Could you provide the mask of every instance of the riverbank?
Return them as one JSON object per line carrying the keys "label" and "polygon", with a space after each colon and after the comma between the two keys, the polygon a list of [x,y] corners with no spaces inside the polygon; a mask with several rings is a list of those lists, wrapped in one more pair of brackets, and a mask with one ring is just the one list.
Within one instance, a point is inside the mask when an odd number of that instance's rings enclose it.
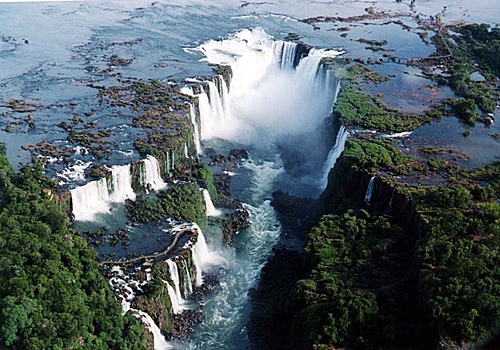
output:
{"label": "riverbank", "polygon": [[[467,166],[469,157],[457,152],[452,144],[443,149],[421,140],[416,143],[411,135],[415,128],[426,123],[432,128],[442,116],[463,118],[453,101],[436,101],[433,107],[419,113],[405,113],[380,100],[375,87],[366,84],[383,83],[384,79],[362,65],[343,62],[328,61],[345,78],[334,111],[350,133],[345,148],[328,177],[328,186],[321,196],[320,206],[324,215],[311,229],[305,227],[300,236],[307,232],[303,254],[289,249],[278,250],[263,270],[259,287],[253,295],[254,316],[249,327],[254,330],[255,348],[264,349],[329,347],[370,348],[416,348],[429,347],[466,349],[479,346],[490,348],[498,327],[498,286],[493,277],[498,262],[495,253],[499,247],[499,162],[489,163],[478,168]],[[296,211],[302,211],[299,199],[289,201]],[[282,216],[284,226],[293,222],[288,216]],[[450,59],[447,69],[452,69],[456,63]],[[384,94],[384,101],[392,99]]]}

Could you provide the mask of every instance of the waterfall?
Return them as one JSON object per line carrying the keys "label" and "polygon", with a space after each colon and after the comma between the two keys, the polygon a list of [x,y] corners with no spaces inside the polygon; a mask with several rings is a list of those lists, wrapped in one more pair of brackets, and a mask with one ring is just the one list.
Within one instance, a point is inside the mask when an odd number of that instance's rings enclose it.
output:
{"label": "waterfall", "polygon": [[170,155],[168,151],[166,153],[166,173],[169,174],[170,174],[170,170],[173,168],[171,168]]}
{"label": "waterfall", "polygon": [[396,193],[396,188],[394,188],[392,192],[390,200],[388,206],[386,210],[386,212],[388,212],[392,211],[394,198]]}
{"label": "waterfall", "polygon": [[150,315],[142,311],[138,310],[134,310],[140,317],[142,321],[151,332],[153,334],[154,346],[154,350],[160,350],[173,349],[173,346],[167,342],[160,329]]}
{"label": "waterfall", "polygon": [[[224,90],[225,82],[222,81],[222,94],[213,81],[208,81],[206,86],[201,86],[201,92],[198,96],[201,120],[201,136],[204,140],[210,138],[216,134],[217,130],[224,127],[226,123],[226,113],[227,115],[228,104],[223,105],[223,93],[227,91],[227,86]],[[208,91],[209,97],[208,96],[206,91]],[[222,77],[219,78],[223,80]]]}
{"label": "waterfall", "polygon": [[322,188],[325,189],[327,185],[328,181],[328,176],[330,171],[334,166],[337,160],[340,156],[344,149],[346,141],[349,135],[348,131],[347,131],[343,125],[342,125],[339,130],[337,134],[336,140],[334,146],[330,152],[323,168],[323,176],[321,182]]}
{"label": "waterfall", "polygon": [[167,282],[167,288],[171,302],[174,314],[181,313],[185,308],[184,306],[185,302],[181,294],[180,285],[180,281],[178,268],[176,263],[170,259],[166,261],[169,268],[169,272],[172,282],[173,286]]}
{"label": "waterfall", "polygon": [[189,155],[187,143],[184,143],[184,156],[185,158],[189,158]]}
{"label": "waterfall", "polygon": [[184,295],[187,296],[193,293],[193,288],[190,271],[186,261],[184,259],[183,261],[183,267],[186,272],[186,279],[184,282]]}
{"label": "waterfall", "polygon": [[156,191],[160,190],[166,187],[168,185],[162,180],[160,172],[160,168],[158,160],[154,156],[148,155],[144,162],[145,171],[144,174],[143,186],[148,190],[149,188]]}
{"label": "waterfall", "polygon": [[196,113],[193,105],[191,103],[190,105],[190,116],[191,122],[193,126],[193,137],[196,150],[197,154],[201,154],[201,139],[199,131],[199,128],[197,124],[196,117]]}
{"label": "waterfall", "polygon": [[201,189],[202,191],[205,202],[206,208],[206,215],[208,216],[212,216],[214,217],[219,216],[223,213],[221,211],[216,209],[211,199],[209,192],[205,189]]}
{"label": "waterfall", "polygon": [[374,181],[376,177],[377,176],[372,176],[369,182],[365,196],[365,198],[364,200],[367,205],[370,205],[372,197],[374,186]]}
{"label": "waterfall", "polygon": [[99,213],[109,213],[109,208],[108,204],[109,200],[109,195],[107,183],[105,178],[98,179],[100,180],[90,182],[83,186],[74,189],[70,191],[72,200],[72,211],[75,220],[84,221],[92,221],[95,219],[95,215]]}
{"label": "waterfall", "polygon": [[135,194],[131,185],[131,180],[130,165],[123,166],[114,166],[111,168],[112,188],[109,190],[106,178],[102,178],[96,181],[92,181],[85,185],[74,189],[70,191],[72,199],[73,213],[75,220],[82,221],[91,221],[95,220],[95,215],[99,213],[109,213],[109,204],[112,202],[123,202],[127,199],[135,200]]}
{"label": "waterfall", "polygon": [[130,169],[130,165],[125,165],[121,166],[114,166],[111,168],[113,188],[109,199],[113,202],[124,202],[126,199],[135,200],[135,194],[132,188],[132,178]]}
{"label": "waterfall", "polygon": [[225,262],[224,259],[214,253],[210,253],[207,246],[205,238],[201,229],[195,224],[193,224],[194,229],[196,229],[198,233],[197,240],[195,244],[191,246],[192,257],[196,270],[195,285],[199,287],[203,284],[203,278],[202,274],[204,270],[213,265],[219,265]]}
{"label": "waterfall", "polygon": [[[196,112],[194,107],[192,103],[189,103],[189,108],[190,106],[189,112],[190,120],[193,127],[193,139],[195,146],[195,147],[197,154],[201,154],[201,140],[199,127],[196,118]],[[190,96],[194,96],[193,88],[189,87],[184,87],[179,90],[184,94]]]}
{"label": "waterfall", "polygon": [[276,41],[260,29],[242,31],[224,41],[210,41],[197,48],[206,56],[205,60],[212,64],[230,65],[233,72],[229,92],[221,76],[215,78],[220,90],[214,82],[203,83],[201,91],[197,96],[201,122],[201,138],[206,139],[216,137],[253,145],[266,145],[277,140],[277,138],[312,131],[330,114],[338,83],[332,73],[321,65],[321,59],[326,56],[335,57],[340,53],[332,50],[321,50],[311,49],[306,57],[301,59],[294,70],[294,66],[297,44],[288,42]]}
{"label": "waterfall", "polygon": [[277,62],[281,69],[294,69],[294,63],[296,51],[296,44],[291,42],[275,41],[273,46],[273,50],[276,58],[277,58]]}

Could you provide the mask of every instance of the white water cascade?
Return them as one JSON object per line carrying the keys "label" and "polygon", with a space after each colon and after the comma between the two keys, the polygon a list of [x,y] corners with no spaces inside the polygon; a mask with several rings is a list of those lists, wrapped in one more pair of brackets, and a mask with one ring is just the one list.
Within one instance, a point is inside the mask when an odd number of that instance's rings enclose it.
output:
{"label": "white water cascade", "polygon": [[130,165],[124,165],[122,166],[114,166],[111,168],[112,178],[112,184],[113,188],[111,192],[110,199],[111,202],[124,202],[126,199],[135,200],[135,194],[132,188],[132,178],[130,169]]}
{"label": "white water cascade", "polygon": [[[255,158],[244,163],[244,177],[249,176],[249,183],[242,192],[243,206],[249,213],[250,227],[239,234],[235,247],[222,252],[227,258],[226,269],[222,270],[220,288],[207,298],[205,320],[191,336],[188,349],[231,348],[245,348],[248,340],[245,326],[250,310],[248,290],[256,286],[259,274],[273,248],[280,238],[281,226],[269,199],[285,172],[284,163],[276,153],[277,145],[301,139],[306,133],[314,134],[331,112],[338,86],[335,76],[320,64],[324,56],[335,57],[340,53],[332,50],[310,50],[307,56],[297,61],[297,44],[274,40],[261,29],[244,30],[222,41],[213,40],[199,46],[196,51],[203,53],[210,64],[229,65],[233,71],[229,87],[220,75],[211,82],[200,82],[198,102],[202,140],[218,138],[247,146],[256,154]],[[198,287],[203,281],[201,272],[214,259],[206,249],[204,238],[200,235],[196,244],[191,249],[196,272],[195,283]],[[323,174],[314,177],[315,185]],[[324,161],[327,149],[319,161]]]}
{"label": "white water cascade", "polygon": [[216,254],[209,251],[206,242],[205,238],[201,229],[194,223],[192,227],[198,231],[198,235],[197,240],[195,244],[191,246],[192,257],[194,265],[195,265],[196,273],[195,285],[198,287],[203,284],[203,271],[207,270],[210,266],[221,265],[225,263],[224,259]]}
{"label": "white water cascade", "polygon": [[365,196],[365,198],[364,200],[367,205],[370,205],[372,197],[374,187],[374,183],[376,176],[372,176],[369,182]]}
{"label": "white water cascade", "polygon": [[336,139],[334,146],[330,152],[325,163],[323,170],[323,175],[321,183],[322,188],[325,189],[328,183],[328,176],[330,171],[334,166],[337,160],[340,156],[344,149],[346,141],[349,135],[349,133],[342,124],[339,130]]}
{"label": "white water cascade", "polygon": [[199,128],[196,119],[196,112],[194,107],[191,103],[190,106],[190,117],[194,132],[193,133],[193,137],[196,150],[197,154],[201,154],[201,139],[199,131]]}
{"label": "white water cascade", "polygon": [[222,213],[220,210],[216,209],[213,203],[209,193],[207,189],[201,189],[204,199],[206,207],[206,215],[209,216],[216,217],[221,215]]}
{"label": "white water cascade", "polygon": [[72,204],[73,209],[72,210],[75,220],[84,221],[91,221],[95,219],[95,215],[99,213],[105,213],[109,212],[109,208],[108,204],[110,199],[108,189],[107,182],[105,178],[90,182],[83,186],[71,190]]}
{"label": "white water cascade", "polygon": [[275,41],[274,44],[275,57],[279,58],[279,65],[281,69],[293,69],[294,62],[296,50],[296,44],[291,42]]}
{"label": "white water cascade", "polygon": [[184,295],[187,296],[193,293],[193,287],[192,283],[191,276],[187,263],[184,259],[183,262],[183,267],[186,272],[186,278],[184,282],[183,291],[184,289]]}
{"label": "white water cascade", "polygon": [[178,268],[176,263],[169,259],[166,262],[168,266],[169,270],[170,277],[173,285],[167,282],[167,288],[171,302],[174,314],[180,313],[186,309],[185,304],[185,300],[183,299],[180,287],[180,281]]}
{"label": "white water cascade", "polygon": [[[195,147],[197,154],[201,154],[201,141],[200,132],[196,117],[196,111],[192,103],[189,103],[189,108],[190,106],[189,112],[190,120],[192,124],[193,128],[193,139],[195,146]],[[184,94],[190,96],[194,96],[193,88],[189,87],[184,87],[179,90]]]}
{"label": "white water cascade", "polygon": [[220,92],[214,81],[208,81],[205,86],[201,86],[201,93],[198,95],[201,120],[201,138],[206,139],[215,136],[221,127],[227,124],[230,113],[228,109],[229,108],[228,104],[223,102],[223,101],[227,95],[227,87],[226,83],[221,76],[214,77],[221,87]]}
{"label": "white water cascade", "polygon": [[154,346],[154,350],[162,350],[173,349],[173,347],[165,338],[161,332],[160,328],[156,324],[149,314],[139,310],[133,310],[140,316],[141,320],[151,332],[153,334]]}
{"label": "white water cascade", "polygon": [[111,169],[111,188],[108,188],[108,184],[106,178],[102,178],[96,181],[90,182],[83,186],[74,189],[70,191],[72,199],[73,214],[76,221],[91,221],[95,220],[96,214],[103,213],[108,213],[110,208],[109,205],[113,202],[123,202],[127,199],[134,200],[136,197],[131,185],[131,180],[130,165],[114,166]]}
{"label": "white water cascade", "polygon": [[220,90],[214,81],[202,85],[202,91],[198,96],[201,121],[201,139],[217,137],[246,144],[259,145],[275,141],[277,137],[287,137],[291,134],[300,134],[314,129],[330,114],[336,93],[337,83],[334,76],[326,70],[320,69],[322,57],[334,57],[341,53],[336,51],[311,49],[307,57],[301,59],[297,67],[293,67],[295,56],[296,44],[274,40],[261,29],[241,31],[229,39],[221,41],[210,41],[197,48],[206,55],[206,61],[213,64],[230,65],[233,73],[229,92],[221,76],[216,77]]}
{"label": "white water cascade", "polygon": [[144,168],[145,166],[144,172],[143,185],[146,189],[150,188],[156,191],[163,189],[167,186],[161,177],[160,172],[160,168],[158,160],[154,156],[148,155],[144,162]]}

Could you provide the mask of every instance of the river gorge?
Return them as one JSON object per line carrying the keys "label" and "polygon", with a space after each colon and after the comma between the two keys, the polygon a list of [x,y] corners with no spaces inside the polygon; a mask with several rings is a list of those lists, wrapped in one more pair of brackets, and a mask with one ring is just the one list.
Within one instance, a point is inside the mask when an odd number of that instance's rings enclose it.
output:
{"label": "river gorge", "polygon": [[[497,45],[497,29],[468,26],[468,22],[495,24],[494,4],[484,0],[473,6],[464,2],[444,7],[437,1],[331,2],[142,2],[0,3],[0,67],[0,141],[13,168],[0,168],[1,207],[14,212],[15,189],[32,188],[41,204],[32,206],[43,214],[32,216],[67,243],[57,243],[60,249],[87,244],[95,253],[74,253],[89,259],[82,271],[99,271],[107,285],[95,288],[108,296],[95,296],[92,287],[82,286],[86,298],[60,292],[64,305],[83,299],[91,325],[58,340],[60,348],[95,346],[103,338],[103,348],[202,349],[409,348],[491,346],[498,342],[498,283],[494,278],[498,244],[499,143],[497,73],[487,55],[463,54],[462,46],[480,50]],[[0,319],[0,346],[11,348],[46,346],[57,336],[37,332],[51,322],[34,314],[45,307],[27,300],[58,298],[45,296],[52,278],[25,278],[38,286],[25,288],[27,297],[12,299],[11,290],[0,290],[4,299],[24,309],[34,326],[12,327],[14,311]],[[64,253],[47,255],[71,269],[77,265]],[[15,179],[14,170],[27,179],[36,179],[30,187]],[[481,79],[458,75],[474,66]],[[476,284],[482,286],[481,303],[472,297]],[[122,336],[111,336],[108,327],[120,329]],[[12,282],[20,272],[12,262]],[[114,313],[93,310],[109,305]],[[53,223],[60,215],[66,218],[65,224]],[[12,231],[6,210],[4,226]],[[22,264],[28,264],[36,258],[29,255]],[[456,68],[466,60],[469,68]]]}

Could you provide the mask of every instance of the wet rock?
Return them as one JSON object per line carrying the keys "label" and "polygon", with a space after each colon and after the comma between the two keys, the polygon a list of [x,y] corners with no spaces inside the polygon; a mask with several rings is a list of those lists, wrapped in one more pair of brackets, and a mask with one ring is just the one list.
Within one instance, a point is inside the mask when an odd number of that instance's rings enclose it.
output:
{"label": "wet rock", "polygon": [[179,314],[174,314],[172,320],[172,329],[171,338],[178,340],[183,341],[187,340],[188,336],[193,332],[193,325],[197,324],[202,322],[204,318],[203,312],[199,309],[193,310],[185,310]]}
{"label": "wet rock", "polygon": [[125,66],[130,65],[133,61],[133,59],[126,59],[118,56],[118,55],[115,54],[108,58],[108,66],[116,66],[114,67],[121,66]]}
{"label": "wet rock", "polygon": [[232,213],[229,218],[224,221],[223,226],[223,240],[228,244],[232,244],[234,236],[238,234],[241,230],[249,226],[249,212],[243,209],[239,209]]}
{"label": "wet rock", "polygon": [[294,60],[293,66],[296,67],[297,67],[299,63],[302,58],[307,56],[312,47],[303,43],[298,43],[296,47],[295,55]]}
{"label": "wet rock", "polygon": [[220,280],[218,275],[212,274],[208,274],[210,275],[204,275],[203,281],[203,285],[199,287],[195,288],[195,289],[189,298],[194,301],[198,303],[199,303],[203,300],[205,295],[207,295],[213,291],[220,283]]}
{"label": "wet rock", "polygon": [[241,161],[249,158],[249,156],[248,152],[244,149],[231,149],[229,153],[229,160],[232,160]]}

